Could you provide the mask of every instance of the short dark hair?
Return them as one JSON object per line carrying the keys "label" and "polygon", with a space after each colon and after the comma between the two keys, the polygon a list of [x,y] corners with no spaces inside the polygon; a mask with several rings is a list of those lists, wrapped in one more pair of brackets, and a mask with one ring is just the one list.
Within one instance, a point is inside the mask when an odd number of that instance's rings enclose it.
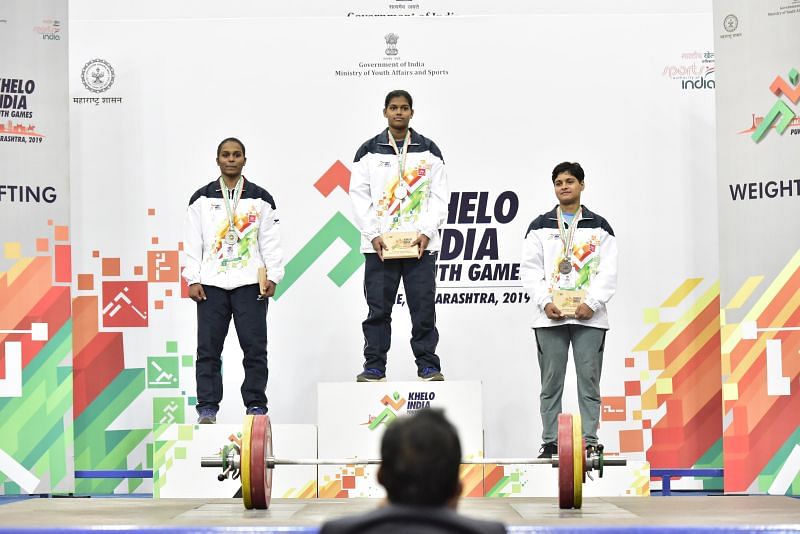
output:
{"label": "short dark hair", "polygon": [[585,176],[584,171],[579,163],[575,162],[563,162],[557,165],[556,165],[552,172],[552,180],[554,184],[556,177],[565,172],[575,177],[579,182],[583,182]]}
{"label": "short dark hair", "polygon": [[384,110],[387,109],[390,102],[393,98],[402,97],[406,99],[408,103],[410,108],[413,109],[413,100],[411,96],[407,91],[403,90],[393,90],[386,95],[385,101]]}
{"label": "short dark hair", "polygon": [[389,425],[382,439],[381,448],[382,462],[379,474],[379,482],[385,487],[390,502],[396,504],[427,506],[443,506],[456,495],[460,488],[459,471],[461,460],[461,447],[456,429],[445,417],[441,410],[429,408],[416,411],[413,415],[400,417]]}
{"label": "short dark hair", "polygon": [[222,140],[219,144],[217,150],[217,157],[219,157],[221,152],[222,146],[227,142],[235,142],[239,144],[242,150],[242,155],[246,157],[246,152],[244,144],[237,138],[233,137],[229,137]]}

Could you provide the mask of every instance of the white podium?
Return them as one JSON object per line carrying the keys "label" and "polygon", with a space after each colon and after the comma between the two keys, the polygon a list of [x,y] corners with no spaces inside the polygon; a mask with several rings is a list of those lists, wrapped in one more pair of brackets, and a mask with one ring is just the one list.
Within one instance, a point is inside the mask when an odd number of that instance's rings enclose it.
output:
{"label": "white podium", "polygon": [[[319,458],[380,458],[380,442],[387,424],[397,417],[425,408],[440,408],[456,428],[461,442],[462,454],[465,458],[483,458],[482,391],[480,382],[446,381],[442,382],[410,381],[409,382],[325,383],[318,384],[318,422]],[[376,480],[377,467],[354,464],[345,466],[319,466],[319,498],[382,497],[385,493]],[[465,495],[483,496],[483,465],[467,465],[462,468],[462,481],[465,486]]]}
{"label": "white podium", "polygon": [[[318,383],[318,425],[273,424],[273,450],[276,458],[354,458],[353,464],[336,466],[302,466],[282,465],[276,468],[273,477],[272,498],[328,498],[383,497],[384,493],[376,478],[377,466],[358,465],[357,459],[379,459],[381,439],[387,426],[396,418],[424,408],[440,408],[456,427],[465,459],[484,458],[481,383],[476,381],[456,382],[410,382],[345,383]],[[241,436],[241,424],[184,425],[154,427],[153,467],[154,473],[153,487],[154,497],[231,498],[240,488],[240,480],[217,481],[220,470],[200,467],[200,458],[217,455],[225,444]],[[546,465],[490,465],[464,464],[460,475],[465,497],[558,497],[558,470]],[[642,461],[629,461],[627,467],[606,467],[603,479],[586,482],[583,487],[585,497],[633,495],[649,495],[649,465]],[[539,444],[532,444],[530,451],[515,456],[534,456]],[[530,424],[513,420],[513,414],[509,414],[509,426]]]}

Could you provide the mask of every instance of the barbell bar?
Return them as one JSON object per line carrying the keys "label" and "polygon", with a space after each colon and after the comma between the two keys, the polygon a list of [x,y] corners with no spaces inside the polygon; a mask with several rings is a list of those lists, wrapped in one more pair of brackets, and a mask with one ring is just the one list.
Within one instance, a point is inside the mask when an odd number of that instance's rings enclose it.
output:
{"label": "barbell bar", "polygon": [[[220,468],[224,471],[218,475],[218,480],[241,478],[244,505],[246,509],[266,509],[270,506],[273,468],[283,465],[306,466],[335,465],[379,465],[382,460],[371,458],[301,458],[291,459],[277,458],[273,455],[271,422],[268,415],[247,415],[244,420],[241,444],[225,445],[219,455],[201,457],[201,468]],[[470,465],[549,465],[559,469],[559,507],[563,509],[582,508],[582,485],[588,472],[590,479],[592,471],[597,471],[601,478],[605,466],[627,466],[627,460],[619,457],[605,458],[600,446],[591,454],[587,454],[581,435],[581,424],[579,415],[560,414],[558,420],[558,454],[550,458],[534,458],[528,457],[463,459],[460,463]]]}
{"label": "barbell bar", "polygon": [[[380,465],[382,460],[355,457],[331,458],[304,458],[290,459],[267,457],[266,462],[267,469],[272,469],[276,466],[286,465],[303,466],[336,465]],[[538,464],[559,467],[559,458],[555,456],[550,459],[545,459],[529,457],[518,457],[466,459],[461,460],[460,464],[491,465]],[[208,468],[222,468],[229,464],[238,469],[240,463],[238,459],[223,461],[220,456],[203,456],[201,460],[201,467]],[[627,460],[620,458],[604,458],[604,466],[622,466],[627,465]]]}

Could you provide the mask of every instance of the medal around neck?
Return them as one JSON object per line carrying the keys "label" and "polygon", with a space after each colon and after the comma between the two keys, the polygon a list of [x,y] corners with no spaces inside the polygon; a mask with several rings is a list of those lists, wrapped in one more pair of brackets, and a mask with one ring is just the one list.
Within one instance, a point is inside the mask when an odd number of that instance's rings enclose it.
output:
{"label": "medal around neck", "polygon": [[395,140],[390,131],[388,133],[389,143],[392,147],[398,159],[398,185],[395,189],[394,196],[399,200],[404,200],[408,195],[408,185],[405,180],[406,160],[411,137],[410,130],[407,130],[402,149],[399,149]]}
{"label": "medal around neck", "polygon": [[567,230],[565,233],[563,215],[560,205],[557,209],[557,217],[559,233],[563,248],[563,257],[558,266],[559,272],[564,275],[571,273],[573,268],[570,258],[572,254],[575,233],[582,216],[582,209],[579,208]]}
{"label": "medal around neck", "polygon": [[[228,217],[229,229],[225,235],[224,240],[227,245],[234,245],[240,240],[235,229],[235,217],[236,209],[241,198],[244,184],[244,178],[240,177],[233,190],[229,189],[221,176],[219,180],[222,193],[223,201],[226,211]],[[233,194],[233,201],[231,204],[231,191]]]}

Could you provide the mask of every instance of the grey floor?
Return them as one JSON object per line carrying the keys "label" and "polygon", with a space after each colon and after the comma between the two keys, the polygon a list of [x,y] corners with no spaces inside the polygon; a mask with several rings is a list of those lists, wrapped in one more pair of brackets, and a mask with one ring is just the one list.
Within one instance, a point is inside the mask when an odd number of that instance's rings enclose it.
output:
{"label": "grey floor", "polygon": [[[379,505],[381,501],[373,499],[304,500],[274,499],[269,510],[244,510],[241,500],[227,499],[204,500],[197,499],[96,498],[36,498],[0,504],[0,528],[17,527],[76,527],[117,525],[178,527],[185,526],[317,526],[328,519],[365,512]],[[459,511],[469,516],[499,520],[509,525],[574,526],[715,526],[800,525],[800,499],[776,496],[676,496],[670,497],[586,498],[582,510],[559,510],[556,500],[544,498],[462,499]]]}

